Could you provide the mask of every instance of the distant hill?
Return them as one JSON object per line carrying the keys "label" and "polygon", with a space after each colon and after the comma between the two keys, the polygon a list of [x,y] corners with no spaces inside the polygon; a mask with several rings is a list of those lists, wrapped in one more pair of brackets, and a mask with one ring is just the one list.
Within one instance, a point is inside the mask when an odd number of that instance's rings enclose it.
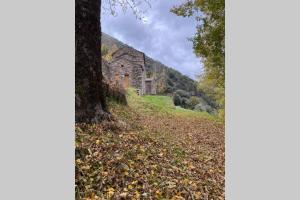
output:
{"label": "distant hill", "polygon": [[129,46],[125,44],[113,37],[107,34],[102,32],[102,44],[106,45],[108,48],[114,46],[114,44],[117,48],[121,48],[126,46],[129,47]]}
{"label": "distant hill", "polygon": [[[171,68],[165,65],[158,61],[151,58],[146,55],[145,54],[146,68],[146,73],[154,75],[156,80],[156,86],[157,86],[156,90],[158,94],[171,94],[180,89],[183,90],[190,92],[193,95],[197,95],[197,83],[193,80],[177,71],[177,70]],[[129,47],[137,51],[139,50],[137,50],[109,35],[105,33],[102,33],[102,45],[105,45],[108,49],[115,48]]]}

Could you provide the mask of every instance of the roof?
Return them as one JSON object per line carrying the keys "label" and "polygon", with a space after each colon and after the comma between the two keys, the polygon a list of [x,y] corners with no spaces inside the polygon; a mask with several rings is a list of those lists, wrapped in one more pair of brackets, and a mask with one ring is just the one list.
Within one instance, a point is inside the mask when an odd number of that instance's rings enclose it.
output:
{"label": "roof", "polygon": [[113,56],[122,51],[124,51],[128,54],[135,56],[139,54],[141,54],[138,56],[143,56],[144,61],[146,59],[144,58],[145,56],[143,52],[138,51],[131,47],[127,46],[128,47],[124,47],[120,48],[113,53],[112,56]]}
{"label": "roof", "polygon": [[[144,71],[145,69],[145,54],[142,52],[136,50],[128,46],[119,49],[112,54],[113,59],[112,59],[111,63],[117,62],[118,61],[122,59],[123,59],[129,62],[137,64],[141,66]],[[132,60],[125,57],[123,57],[127,55],[129,55],[133,57],[135,59],[132,59]]]}

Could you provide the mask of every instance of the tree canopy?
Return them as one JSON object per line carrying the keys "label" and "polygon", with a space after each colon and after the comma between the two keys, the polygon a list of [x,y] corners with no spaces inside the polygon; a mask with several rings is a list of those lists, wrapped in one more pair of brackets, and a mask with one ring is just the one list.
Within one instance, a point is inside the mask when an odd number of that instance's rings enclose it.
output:
{"label": "tree canopy", "polygon": [[207,93],[211,93],[211,95],[218,103],[222,110],[224,107],[225,69],[225,0],[186,0],[184,3],[178,6],[174,6],[170,11],[179,16],[186,17],[194,17],[197,22],[196,32],[192,39],[193,45],[194,53],[201,58],[204,68],[203,74],[199,77],[200,82],[199,88]]}
{"label": "tree canopy", "polygon": [[217,80],[217,85],[224,88],[225,72],[225,0],[187,0],[183,5],[172,7],[171,12],[172,12],[179,16],[188,17],[194,16],[197,21],[199,22],[196,28],[197,30],[195,36],[191,40],[193,41],[194,51],[197,56],[201,57],[204,65],[204,71],[206,78],[211,79]]}

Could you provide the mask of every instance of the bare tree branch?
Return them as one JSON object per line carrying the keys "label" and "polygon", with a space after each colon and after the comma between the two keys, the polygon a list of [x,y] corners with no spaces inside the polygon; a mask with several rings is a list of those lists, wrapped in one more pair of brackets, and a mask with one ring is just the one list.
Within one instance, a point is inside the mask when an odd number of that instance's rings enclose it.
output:
{"label": "bare tree branch", "polygon": [[[123,13],[125,13],[129,8],[135,16],[139,19],[142,20],[144,19],[144,15],[147,11],[147,8],[151,8],[150,0],[104,0],[102,6],[102,7],[104,11],[108,11],[111,15],[116,16],[117,16],[117,12],[118,8],[122,9]],[[144,10],[142,9],[145,8]]]}

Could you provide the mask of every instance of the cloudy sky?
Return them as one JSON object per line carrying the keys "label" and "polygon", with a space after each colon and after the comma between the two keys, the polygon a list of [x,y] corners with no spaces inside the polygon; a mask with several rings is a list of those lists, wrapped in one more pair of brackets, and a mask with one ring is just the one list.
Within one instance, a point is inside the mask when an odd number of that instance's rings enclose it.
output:
{"label": "cloudy sky", "polygon": [[117,16],[113,16],[104,10],[102,17],[102,31],[137,49],[143,52],[150,57],[159,61],[168,66],[173,68],[190,77],[191,78],[195,79],[195,75],[197,75],[201,72],[202,66],[199,59],[194,55],[191,42],[186,39],[194,35],[196,25],[193,18],[187,18],[179,17],[169,11],[173,5],[179,5],[182,0],[151,0],[151,8],[147,7],[147,12],[143,14],[144,20],[136,19],[136,16],[132,14],[131,9],[124,13],[119,10]]}

